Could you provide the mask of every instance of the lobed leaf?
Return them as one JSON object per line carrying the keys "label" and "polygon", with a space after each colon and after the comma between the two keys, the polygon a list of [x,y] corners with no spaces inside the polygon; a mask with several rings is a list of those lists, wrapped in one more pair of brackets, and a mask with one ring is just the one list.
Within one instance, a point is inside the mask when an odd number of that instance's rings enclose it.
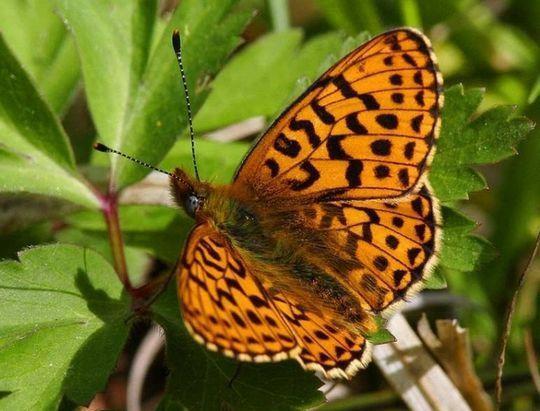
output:
{"label": "lobed leaf", "polygon": [[19,254],[19,262],[11,260],[0,262],[0,362],[2,366],[0,377],[0,391],[8,394],[0,398],[0,409],[56,409],[64,394],[79,404],[88,402],[96,392],[104,388],[106,382],[127,337],[128,329],[124,321],[129,311],[129,304],[111,266],[95,252],[77,247],[57,244],[25,250]]}
{"label": "lobed leaf", "polygon": [[440,258],[440,265],[446,268],[461,271],[469,272],[478,269],[481,264],[494,257],[495,254],[493,248],[488,241],[481,237],[477,236],[471,234],[477,225],[472,220],[457,211],[450,208],[443,207],[443,217],[445,224],[443,243]]}
{"label": "lobed leaf", "polygon": [[[476,112],[483,98],[483,90],[479,89],[464,90],[462,86],[458,85],[446,89],[443,115],[442,130],[429,178],[439,200],[449,205],[458,200],[467,199],[470,192],[480,190],[486,187],[484,177],[470,166],[495,162],[514,154],[516,145],[534,126],[527,118],[513,116],[514,108],[505,106],[495,107],[474,118]],[[448,207],[442,207],[444,227],[442,251],[441,249],[439,273],[443,270],[452,270],[466,272],[477,270],[487,261],[493,258],[495,254],[494,250],[487,240],[472,234],[476,224],[462,214]],[[428,288],[433,284],[432,280],[427,284]],[[437,287],[439,282],[434,280]]]}
{"label": "lobed leaf", "polygon": [[471,120],[483,98],[483,91],[479,89],[464,90],[462,86],[458,85],[446,89],[441,136],[437,144],[437,152],[432,165],[430,179],[440,200],[444,202],[448,202],[468,198],[468,192],[477,191],[486,187],[483,177],[469,166],[496,162],[514,154],[516,145],[533,127],[533,122],[523,117],[513,117],[514,108],[501,106],[490,109],[476,118]]}

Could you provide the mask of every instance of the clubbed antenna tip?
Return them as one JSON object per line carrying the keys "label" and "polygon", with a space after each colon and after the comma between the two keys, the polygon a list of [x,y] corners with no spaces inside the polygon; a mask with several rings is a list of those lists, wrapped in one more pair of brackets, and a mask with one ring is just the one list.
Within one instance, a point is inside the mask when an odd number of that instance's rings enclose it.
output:
{"label": "clubbed antenna tip", "polygon": [[111,150],[110,148],[101,143],[97,142],[93,144],[93,148],[98,151],[103,152],[110,152]]}
{"label": "clubbed antenna tip", "polygon": [[181,49],[180,39],[180,35],[179,30],[175,29],[173,32],[172,39],[173,48],[175,52],[175,53],[179,53]]}

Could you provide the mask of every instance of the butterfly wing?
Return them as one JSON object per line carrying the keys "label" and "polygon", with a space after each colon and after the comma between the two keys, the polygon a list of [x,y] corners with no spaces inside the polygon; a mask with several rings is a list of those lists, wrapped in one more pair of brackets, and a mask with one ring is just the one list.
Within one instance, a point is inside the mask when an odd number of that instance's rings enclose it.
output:
{"label": "butterfly wing", "polygon": [[440,247],[440,219],[437,201],[427,183],[416,193],[392,202],[374,201],[337,201],[326,203],[314,203],[309,207],[302,210],[304,225],[314,230],[320,230],[333,233],[338,242],[337,246],[351,259],[360,262],[358,266],[345,275],[348,288],[360,296],[365,311],[377,313],[385,312],[396,303],[403,301],[420,288],[423,282],[430,274],[437,258],[437,253]]}
{"label": "butterfly wing", "polygon": [[273,296],[273,300],[280,313],[296,336],[300,350],[296,358],[305,369],[322,372],[328,378],[350,378],[360,369],[365,368],[371,358],[371,344],[361,334],[353,333],[335,325],[331,316],[323,311],[317,312],[308,310],[293,295],[283,292]]}
{"label": "butterfly wing", "polygon": [[348,378],[369,361],[369,346],[364,337],[333,327],[331,318],[322,311],[317,313],[307,311],[292,295],[285,292],[272,290],[269,284],[264,285],[254,276],[251,267],[228,242],[208,224],[200,224],[194,228],[187,241],[178,276],[178,290],[185,324],[196,340],[210,349],[242,361],[277,361],[289,358],[296,358],[304,368],[321,371],[330,378]]}
{"label": "butterfly wing", "polygon": [[190,332],[198,342],[205,344],[207,348],[244,361],[254,361],[259,362],[283,359],[293,356],[298,350],[295,338],[276,310],[272,303],[237,253],[230,247],[226,239],[220,235],[208,224],[200,224],[193,229],[186,243],[178,277],[178,290],[184,321]]}
{"label": "butterfly wing", "polygon": [[377,36],[342,59],[325,73],[279,117],[253,148],[237,172],[235,182],[251,188],[259,198],[285,198],[298,201],[303,198],[353,199],[397,198],[418,188],[422,176],[431,160],[434,144],[440,129],[440,111],[443,101],[441,92],[442,82],[429,41],[425,36],[413,29],[399,29]]}

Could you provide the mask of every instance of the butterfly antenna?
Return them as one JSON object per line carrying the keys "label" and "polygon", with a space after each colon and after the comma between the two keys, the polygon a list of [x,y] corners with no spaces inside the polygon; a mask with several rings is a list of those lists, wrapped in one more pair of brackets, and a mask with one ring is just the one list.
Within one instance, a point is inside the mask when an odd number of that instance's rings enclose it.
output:
{"label": "butterfly antenna", "polygon": [[169,172],[162,169],[158,168],[143,161],[121,152],[117,150],[111,148],[101,143],[97,142],[93,144],[94,149],[101,152],[116,154],[144,167],[148,168],[161,173],[168,175],[176,180],[184,182],[180,177],[175,174]]}
{"label": "butterfly antenna", "polygon": [[173,30],[172,41],[173,46],[177,59],[178,65],[180,70],[182,83],[185,95],[186,101],[189,130],[191,145],[192,156],[195,176],[198,181],[200,181],[196,159],[195,152],[194,129],[193,130],[192,112],[186,78],[182,60],[182,52],[180,34],[178,30]]}

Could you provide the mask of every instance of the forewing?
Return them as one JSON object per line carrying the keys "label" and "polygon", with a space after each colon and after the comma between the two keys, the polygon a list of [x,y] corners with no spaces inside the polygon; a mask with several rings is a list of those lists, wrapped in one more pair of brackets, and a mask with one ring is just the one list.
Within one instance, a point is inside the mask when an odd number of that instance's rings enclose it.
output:
{"label": "forewing", "polygon": [[351,290],[357,293],[364,303],[363,308],[368,311],[376,313],[384,312],[422,287],[424,281],[430,274],[435,263],[440,245],[441,225],[437,203],[428,185],[424,185],[418,192],[394,202],[370,201],[338,201],[320,204],[316,203],[303,210],[304,224],[312,229],[332,232],[338,244],[335,248],[342,251],[341,258],[357,261],[356,267],[343,274]]}
{"label": "forewing", "polygon": [[425,36],[413,29],[398,29],[376,37],[349,54],[331,68],[279,117],[254,147],[238,171],[235,182],[247,185],[261,198],[285,198],[289,201],[318,198],[335,200],[348,199],[385,199],[399,197],[416,189],[432,157],[434,144],[440,129],[440,111],[443,101],[441,92],[442,82],[429,41]]}
{"label": "forewing", "polygon": [[295,338],[255,278],[226,240],[207,224],[200,224],[193,229],[186,244],[178,277],[178,292],[185,324],[196,340],[212,350],[243,361],[278,361],[295,355],[298,350]]}

